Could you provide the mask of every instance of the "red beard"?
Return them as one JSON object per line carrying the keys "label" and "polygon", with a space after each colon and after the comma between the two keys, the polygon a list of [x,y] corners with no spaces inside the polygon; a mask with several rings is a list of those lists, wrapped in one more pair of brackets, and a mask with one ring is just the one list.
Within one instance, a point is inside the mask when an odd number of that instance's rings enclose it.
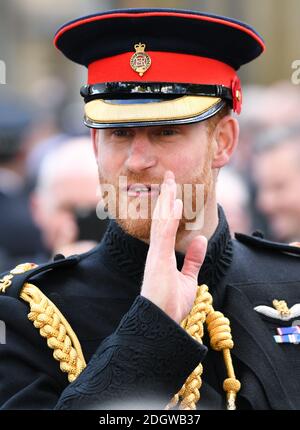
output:
{"label": "red beard", "polygon": [[[103,202],[106,210],[110,213],[111,217],[116,219],[121,228],[129,234],[143,241],[148,242],[150,238],[152,215],[154,209],[157,196],[132,197],[128,197],[126,191],[120,189],[118,176],[117,181],[106,177],[101,174],[99,168],[99,175]],[[177,184],[183,201],[183,215],[179,223],[177,234],[177,239],[179,239],[187,229],[192,229],[188,226],[194,225],[193,229],[199,230],[202,226],[198,222],[196,227],[196,221],[197,215],[203,214],[203,210],[213,187],[213,178],[211,166],[211,156],[209,155],[206,160],[203,169],[195,174],[184,183]],[[123,175],[129,185],[134,183],[145,184],[161,184],[163,180],[157,177],[147,178],[129,172]],[[102,191],[107,184],[115,190],[113,194]],[[198,186],[202,186],[200,192]]]}

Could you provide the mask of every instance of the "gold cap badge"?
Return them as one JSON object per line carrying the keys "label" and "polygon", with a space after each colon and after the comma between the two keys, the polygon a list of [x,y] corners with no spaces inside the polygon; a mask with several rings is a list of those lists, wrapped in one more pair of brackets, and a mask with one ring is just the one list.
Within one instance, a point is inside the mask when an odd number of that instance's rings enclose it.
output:
{"label": "gold cap badge", "polygon": [[130,64],[133,70],[139,74],[142,77],[144,73],[148,70],[151,65],[151,60],[150,56],[146,53],[144,52],[146,47],[146,45],[139,42],[139,43],[134,45],[135,51],[136,51],[132,56],[130,60]]}

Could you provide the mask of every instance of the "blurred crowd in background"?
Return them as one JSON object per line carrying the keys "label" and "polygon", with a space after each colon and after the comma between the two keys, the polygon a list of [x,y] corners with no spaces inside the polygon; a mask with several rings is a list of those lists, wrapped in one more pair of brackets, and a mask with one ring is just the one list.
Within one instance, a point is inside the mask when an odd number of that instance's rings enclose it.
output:
{"label": "blurred crowd in background", "polygon": [[[232,16],[250,22],[264,36],[264,23],[266,23],[267,49],[271,51],[264,60],[260,60],[247,72],[242,72],[243,88],[243,110],[239,119],[241,132],[239,146],[230,165],[221,171],[218,181],[218,200],[225,210],[232,233],[262,231],[268,239],[286,242],[300,242],[300,86],[291,82],[291,62],[300,58],[299,44],[293,41],[289,44],[287,35],[299,34],[299,25],[294,30],[291,20],[285,28],[287,12],[267,22],[265,10],[255,15],[255,8],[262,4],[271,8],[270,0],[238,2],[234,0],[218,1],[127,1],[65,0],[57,9],[54,1],[43,0],[43,7],[35,0],[13,1],[0,3],[0,58],[6,65],[6,82],[0,84],[0,272],[25,261],[44,262],[58,253],[65,255],[83,252],[99,242],[108,223],[96,217],[96,207],[99,203],[98,175],[89,132],[82,124],[83,106],[79,93],[80,86],[85,83],[86,76],[81,67],[72,64],[55,51],[51,41],[54,32],[61,24],[78,16],[112,8],[157,6],[189,8]],[[286,45],[275,37],[279,24],[285,29]],[[300,3],[290,0],[290,6],[300,18]],[[272,0],[272,4],[277,3],[279,12],[282,2]]]}

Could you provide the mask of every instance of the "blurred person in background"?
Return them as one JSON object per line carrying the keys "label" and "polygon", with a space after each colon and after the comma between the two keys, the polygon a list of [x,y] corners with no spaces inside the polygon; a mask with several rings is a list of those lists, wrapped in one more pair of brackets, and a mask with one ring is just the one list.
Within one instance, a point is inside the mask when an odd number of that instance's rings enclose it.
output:
{"label": "blurred person in background", "polygon": [[239,151],[234,154],[232,166],[242,176],[249,191],[250,198],[249,207],[250,215],[254,229],[264,231],[267,236],[274,237],[267,218],[263,211],[256,205],[257,195],[254,162],[254,147],[257,140],[266,133],[275,127],[288,126],[300,122],[300,88],[287,81],[279,81],[269,86],[255,85],[246,86],[243,93],[243,111],[239,119],[240,125]]}
{"label": "blurred person in background", "polygon": [[266,217],[270,227],[272,238],[278,241],[292,242],[296,242],[300,240],[300,195],[299,191],[300,183],[300,126],[298,124],[292,127],[276,128],[269,131],[269,133],[264,133],[256,146],[256,153],[253,173],[257,188],[257,206]]}
{"label": "blurred person in background", "polygon": [[43,241],[50,256],[57,254],[68,255],[86,252],[99,242],[106,228],[107,220],[101,220],[97,217],[96,210],[99,201],[97,168],[92,152],[90,139],[83,137],[69,139],[60,147],[44,158],[39,171],[36,187],[31,199],[33,216],[42,233]]}
{"label": "blurred person in background", "polygon": [[32,112],[30,112],[27,104],[6,89],[1,88],[0,115],[0,252],[1,256],[0,263],[0,269],[6,267],[7,263],[12,264],[17,264],[25,259],[34,259],[32,258],[42,251],[42,245],[38,228],[34,225],[29,208],[28,199],[28,192],[25,174],[25,166],[29,148],[26,143],[26,134],[31,126]]}
{"label": "blurred person in background", "polygon": [[[71,136],[88,136],[87,128],[82,124],[81,117],[81,104],[78,102],[70,102],[67,91],[66,84],[63,80],[55,76],[45,76],[32,83],[30,90],[31,98],[38,110],[38,116],[32,128],[28,139],[30,142],[30,151],[27,158],[26,165],[26,173],[28,182],[32,188],[34,188],[42,161],[52,150],[56,150],[63,146],[67,138]],[[43,97],[39,96],[43,93]]]}
{"label": "blurred person in background", "polygon": [[231,234],[233,237],[235,232],[239,232],[249,234],[251,231],[251,217],[249,213],[249,208],[250,194],[246,184],[242,177],[233,169],[227,166],[220,171],[217,183],[217,200],[223,208],[227,218]]}
{"label": "blurred person in background", "polygon": [[244,175],[251,176],[254,146],[257,138],[262,133],[274,127],[291,125],[300,122],[300,91],[298,87],[286,81],[280,81],[269,86],[249,85],[245,87],[243,94],[243,111],[239,119],[240,123],[240,150],[235,153],[233,159],[233,164],[237,170]]}

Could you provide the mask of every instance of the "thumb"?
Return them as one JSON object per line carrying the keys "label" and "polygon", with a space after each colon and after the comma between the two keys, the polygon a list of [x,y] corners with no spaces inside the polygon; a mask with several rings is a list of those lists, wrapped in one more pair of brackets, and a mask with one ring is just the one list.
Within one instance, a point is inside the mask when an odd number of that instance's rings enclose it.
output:
{"label": "thumb", "polygon": [[205,258],[207,247],[207,241],[206,237],[198,235],[194,238],[188,248],[185,257],[183,266],[181,272],[184,275],[193,278],[197,280],[199,272]]}

